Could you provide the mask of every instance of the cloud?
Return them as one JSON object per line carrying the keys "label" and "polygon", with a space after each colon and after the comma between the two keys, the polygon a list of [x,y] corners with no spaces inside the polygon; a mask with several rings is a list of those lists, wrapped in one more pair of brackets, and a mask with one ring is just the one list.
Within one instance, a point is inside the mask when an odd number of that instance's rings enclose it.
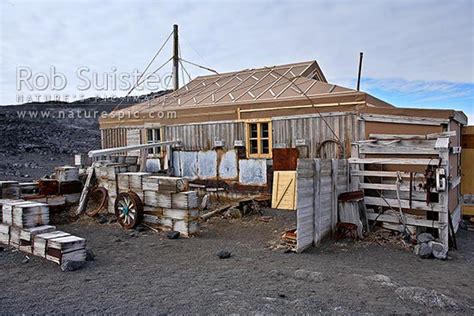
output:
{"label": "cloud", "polygon": [[[70,2],[27,1],[1,2],[0,63],[0,75],[3,80],[0,89],[0,104],[15,103],[15,68],[19,65],[29,66],[35,71],[45,71],[52,65],[71,77],[79,66],[87,66],[99,73],[108,72],[114,66],[124,72],[144,67],[170,32],[174,22],[179,24],[183,58],[210,66],[220,72],[317,59],[328,79],[337,83],[343,78],[351,84],[357,73],[358,52],[364,50],[363,76],[364,86],[374,91],[389,91],[390,95],[415,93],[420,101],[445,95],[456,96],[457,100],[466,100],[465,91],[452,85],[474,82],[472,10],[474,2],[467,0],[446,2],[432,1],[331,1],[198,1],[94,1],[82,0]],[[166,46],[155,67],[170,57],[172,47]],[[192,76],[204,74],[203,70],[189,67]]]}

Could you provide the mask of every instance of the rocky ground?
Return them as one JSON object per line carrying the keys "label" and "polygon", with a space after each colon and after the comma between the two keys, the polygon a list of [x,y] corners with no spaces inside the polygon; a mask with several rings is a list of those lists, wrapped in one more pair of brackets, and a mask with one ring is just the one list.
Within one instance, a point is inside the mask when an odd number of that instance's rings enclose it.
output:
{"label": "rocky ground", "polygon": [[[419,258],[411,253],[389,244],[382,246],[371,241],[327,243],[321,247],[301,254],[287,253],[274,247],[282,231],[294,225],[294,212],[266,210],[264,214],[272,218],[267,222],[258,221],[259,217],[248,217],[241,220],[215,218],[204,224],[202,234],[195,238],[170,240],[163,234],[149,231],[137,232],[125,231],[116,224],[98,224],[95,220],[82,219],[72,224],[60,226],[62,230],[87,238],[89,247],[96,253],[96,260],[87,263],[83,269],[62,273],[58,265],[36,257],[24,264],[24,254],[8,249],[0,253],[0,304],[3,314],[53,313],[168,314],[295,313],[441,314],[454,313],[470,315],[474,314],[474,275],[471,271],[474,265],[473,232],[460,231],[458,235],[459,250],[450,253],[452,260],[444,261]],[[219,259],[216,254],[224,248],[233,254],[229,259]]]}
{"label": "rocky ground", "polygon": [[73,163],[74,155],[79,153],[84,154],[90,150],[100,148],[100,134],[98,122],[98,118],[102,112],[109,112],[116,107],[122,108],[135,103],[139,100],[143,100],[161,95],[162,91],[135,99],[126,100],[121,103],[121,99],[108,100],[96,99],[90,99],[68,103],[62,102],[32,103],[10,106],[0,106],[0,180],[14,180],[26,182],[39,178],[54,171],[54,167]]}

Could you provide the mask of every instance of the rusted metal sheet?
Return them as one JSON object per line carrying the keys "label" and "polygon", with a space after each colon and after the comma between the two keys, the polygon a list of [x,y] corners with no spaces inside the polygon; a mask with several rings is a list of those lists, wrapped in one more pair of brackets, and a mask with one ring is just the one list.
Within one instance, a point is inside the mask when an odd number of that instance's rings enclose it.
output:
{"label": "rusted metal sheet", "polygon": [[239,183],[246,185],[267,185],[267,172],[266,159],[243,159],[239,161]]}
{"label": "rusted metal sheet", "polygon": [[296,148],[273,148],[273,171],[293,171],[297,169],[298,149]]}

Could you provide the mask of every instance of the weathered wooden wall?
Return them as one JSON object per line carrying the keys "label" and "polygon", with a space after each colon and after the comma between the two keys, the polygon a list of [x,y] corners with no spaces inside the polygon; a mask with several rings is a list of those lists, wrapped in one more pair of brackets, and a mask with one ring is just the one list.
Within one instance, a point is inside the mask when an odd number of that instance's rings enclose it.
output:
{"label": "weathered wooden wall", "polygon": [[297,251],[300,252],[313,245],[317,245],[325,238],[334,232],[337,221],[338,194],[348,191],[349,187],[348,163],[347,160],[340,160],[334,159],[330,160],[314,159],[299,159],[297,170]]}
{"label": "weathered wooden wall", "polygon": [[164,139],[167,140],[180,139],[182,142],[185,150],[208,150],[213,148],[214,140],[224,140],[225,144],[224,149],[234,149],[234,140],[240,140],[245,141],[245,130],[243,122],[220,122],[218,123],[188,124],[184,125],[170,125],[164,127]]}
{"label": "weathered wooden wall", "polygon": [[[305,139],[308,143],[308,154],[305,158],[325,158],[323,157],[318,157],[317,149],[322,142],[330,139],[334,140],[337,139],[341,142],[347,157],[350,155],[350,143],[357,140],[363,139],[364,135],[361,134],[356,114],[350,113],[326,113],[321,117],[317,115],[309,117],[294,117],[274,118],[272,122],[273,126],[273,144],[285,144],[287,148],[296,147],[295,143],[297,139]],[[332,158],[337,158],[335,145],[325,146],[324,151]],[[331,128],[337,137],[332,133]]]}

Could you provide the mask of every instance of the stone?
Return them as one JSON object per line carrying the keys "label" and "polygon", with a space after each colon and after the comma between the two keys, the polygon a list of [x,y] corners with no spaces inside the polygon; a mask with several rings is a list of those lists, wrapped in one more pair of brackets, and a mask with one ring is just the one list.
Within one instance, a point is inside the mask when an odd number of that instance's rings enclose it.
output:
{"label": "stone", "polygon": [[221,259],[225,259],[230,258],[232,254],[230,254],[232,253],[226,250],[220,250],[217,254],[217,256]]}
{"label": "stone", "polygon": [[418,243],[427,243],[434,240],[434,237],[429,233],[422,233],[418,235],[417,238]]}
{"label": "stone", "polygon": [[22,260],[22,264],[24,264],[29,263],[30,259],[28,256],[24,256],[26,257]]}
{"label": "stone", "polygon": [[303,269],[300,269],[295,271],[295,278],[298,279],[302,280],[303,279],[308,279],[310,275],[311,272]]}
{"label": "stone", "polygon": [[420,258],[425,259],[430,258],[432,255],[432,249],[430,245],[426,243],[421,243],[423,244],[420,244],[418,249],[418,253],[417,253]]}
{"label": "stone", "polygon": [[434,241],[430,241],[428,244],[432,249],[432,253],[434,257],[438,259],[443,260],[447,259],[448,248],[443,245],[442,243]]}
{"label": "stone", "polygon": [[83,261],[71,261],[67,260],[69,261],[64,261],[61,265],[61,270],[64,272],[74,271],[80,269],[84,266],[85,262]]}
{"label": "stone", "polygon": [[316,282],[320,282],[324,280],[323,275],[321,272],[311,272],[308,277],[309,279],[310,280]]}
{"label": "stone", "polygon": [[178,239],[180,236],[180,232],[176,231],[171,231],[166,234],[166,235],[168,239]]}
{"label": "stone", "polygon": [[145,227],[142,225],[138,225],[134,228],[137,232],[141,232],[145,231]]}
{"label": "stone", "polygon": [[95,256],[94,252],[90,249],[86,249],[86,261],[91,261],[95,260]]}
{"label": "stone", "polygon": [[100,217],[98,220],[99,224],[104,224],[108,223],[108,222],[107,218],[103,217]]}
{"label": "stone", "polygon": [[240,219],[242,218],[242,214],[240,210],[236,208],[230,208],[228,211],[229,216],[235,219]]}

